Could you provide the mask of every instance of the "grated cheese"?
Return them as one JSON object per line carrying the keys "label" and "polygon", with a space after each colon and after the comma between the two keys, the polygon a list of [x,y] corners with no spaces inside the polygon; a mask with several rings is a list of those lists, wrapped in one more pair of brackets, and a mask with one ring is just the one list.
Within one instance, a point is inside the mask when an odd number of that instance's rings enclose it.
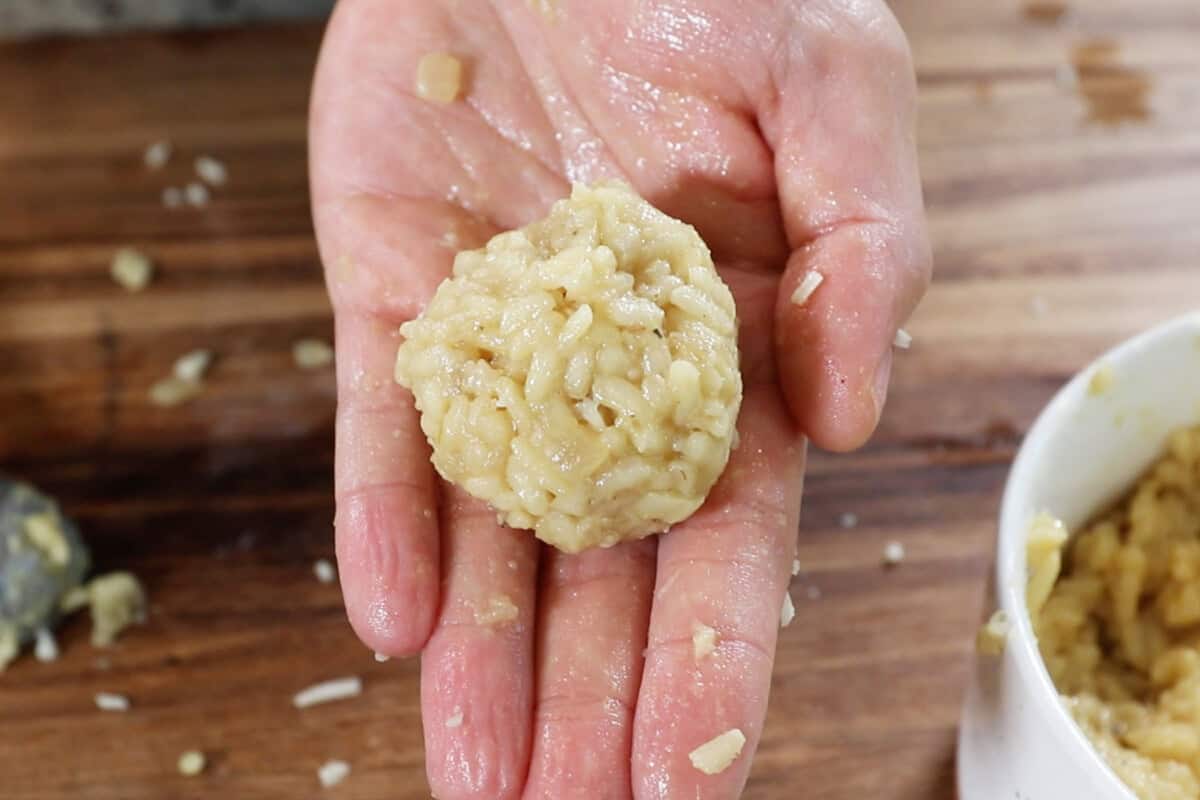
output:
{"label": "grated cheese", "polygon": [[316,705],[353,698],[361,695],[363,687],[361,679],[356,676],[349,676],[318,683],[310,686],[297,693],[293,698],[293,705],[297,708],[306,708]]}
{"label": "grated cheese", "polygon": [[727,769],[740,754],[746,741],[744,734],[738,728],[733,728],[717,736],[690,752],[689,757],[693,767],[707,775],[715,775]]}
{"label": "grated cheese", "polygon": [[98,709],[103,711],[122,712],[128,711],[131,706],[129,698],[123,695],[109,692],[97,692],[94,697],[94,702]]}
{"label": "grated cheese", "polygon": [[805,304],[816,290],[822,283],[824,279],[823,275],[818,272],[810,270],[804,275],[791,296],[790,300],[793,305],[801,306]]}
{"label": "grated cheese", "polygon": [[693,623],[693,635],[692,639],[694,660],[698,661],[710,654],[715,650],[718,637],[717,632],[711,627],[697,621]]}
{"label": "grated cheese", "polygon": [[780,627],[787,627],[793,621],[795,614],[795,607],[789,592],[785,592],[780,615]]}
{"label": "grated cheese", "polygon": [[329,788],[342,782],[350,774],[350,766],[347,762],[339,760],[330,760],[321,765],[318,769],[318,779],[322,788]]}

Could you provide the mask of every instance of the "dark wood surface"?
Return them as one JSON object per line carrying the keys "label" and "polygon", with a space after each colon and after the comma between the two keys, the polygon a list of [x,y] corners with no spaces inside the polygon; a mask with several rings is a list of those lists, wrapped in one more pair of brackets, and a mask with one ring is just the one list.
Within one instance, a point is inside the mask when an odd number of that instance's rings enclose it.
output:
{"label": "dark wood surface", "polygon": [[[55,493],[87,532],[99,569],[131,568],[144,578],[152,598],[150,621],[103,654],[90,648],[86,616],[65,625],[57,664],[23,659],[0,678],[0,793],[6,800],[317,797],[316,767],[329,758],[346,758],[354,772],[330,797],[425,799],[414,662],[376,663],[348,630],[336,586],[316,582],[311,563],[332,554],[332,373],[295,369],[289,349],[297,337],[333,335],[307,209],[304,129],[308,82],[321,32],[300,28],[0,45],[0,468]],[[893,397],[876,439],[860,454],[812,457],[802,522],[796,621],[781,638],[770,716],[746,798],[951,800],[955,728],[974,632],[982,611],[999,491],[1019,438],[1056,386],[1103,347],[1198,303],[1200,286],[1200,14],[1190,0],[1040,4],[906,0],[896,8],[913,41],[921,83],[921,153],[938,270],[936,285],[910,326],[915,347],[898,358]],[[162,410],[147,403],[147,388],[194,346],[218,353],[207,390],[189,406]],[[160,189],[187,180],[192,157],[206,151],[227,162],[231,179],[204,210],[163,210]],[[161,266],[150,290],[133,296],[116,288],[106,274],[113,249],[127,243],[144,248]],[[348,674],[364,676],[364,698],[300,712],[290,706],[290,694],[313,681]],[[175,142],[176,156],[163,174],[143,169],[141,149],[159,136]],[[210,754],[210,771],[194,780],[176,774],[177,755],[191,747]],[[135,707],[126,715],[98,713],[91,698],[99,690],[127,693]],[[880,568],[880,551],[892,538],[905,543],[909,558],[893,571]]]}

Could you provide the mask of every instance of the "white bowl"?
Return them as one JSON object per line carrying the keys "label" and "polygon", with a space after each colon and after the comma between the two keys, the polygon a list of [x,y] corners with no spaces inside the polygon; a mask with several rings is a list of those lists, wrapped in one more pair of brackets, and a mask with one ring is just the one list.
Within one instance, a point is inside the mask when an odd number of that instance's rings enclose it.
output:
{"label": "white bowl", "polygon": [[[1045,408],[1025,438],[1009,475],[1002,503],[995,574],[995,605],[1006,612],[1013,625],[1001,657],[977,656],[957,742],[959,800],[1137,800],[1114,775],[1064,709],[1040,656],[1025,606],[1026,569],[1025,548],[1030,520],[1042,510],[1062,519],[1072,532],[1129,488],[1164,449],[1166,437],[1173,429],[1200,423],[1200,313],[1192,313],[1142,334],[1106,353],[1066,385]],[[1098,370],[1111,370],[1112,384],[1101,394],[1088,389]]]}

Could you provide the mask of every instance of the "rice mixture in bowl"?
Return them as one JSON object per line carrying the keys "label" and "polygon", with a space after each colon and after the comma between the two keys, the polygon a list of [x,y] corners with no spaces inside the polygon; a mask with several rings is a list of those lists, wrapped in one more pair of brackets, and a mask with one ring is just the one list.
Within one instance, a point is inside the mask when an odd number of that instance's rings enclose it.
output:
{"label": "rice mixture in bowl", "polygon": [[1180,431],[1171,436],[1166,454],[1146,474],[1127,497],[1068,542],[1065,531],[1037,525],[1029,538],[1029,607],[1043,659],[1070,712],[1114,771],[1143,800],[1197,800],[1200,796],[1200,427]]}
{"label": "rice mixture in bowl", "polygon": [[661,532],[695,512],[727,464],[742,394],[733,297],[715,270],[709,250],[693,228],[658,211],[621,183],[603,183],[590,187],[575,186],[570,198],[556,203],[545,220],[493,237],[484,248],[457,254],[451,278],[441,284],[423,315],[400,328],[405,340],[398,353],[395,380],[412,390],[438,473],[494,507],[505,525],[533,529],[539,538],[569,553]]}

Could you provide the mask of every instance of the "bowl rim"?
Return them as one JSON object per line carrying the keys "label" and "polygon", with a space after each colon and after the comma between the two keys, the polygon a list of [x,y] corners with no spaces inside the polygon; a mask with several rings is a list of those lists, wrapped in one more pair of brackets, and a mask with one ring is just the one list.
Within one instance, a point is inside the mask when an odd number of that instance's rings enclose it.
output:
{"label": "bowl rim", "polygon": [[1036,704],[1049,722],[1060,727],[1077,749],[1082,748],[1087,765],[1105,775],[1113,790],[1126,800],[1137,800],[1136,795],[1119,777],[1067,711],[1040,654],[1026,605],[1025,592],[1026,579],[1023,555],[1029,523],[1026,499],[1040,463],[1055,432],[1072,423],[1074,408],[1087,391],[1087,384],[1101,365],[1118,366],[1136,359],[1161,341],[1182,334],[1200,335],[1200,310],[1167,320],[1112,347],[1081,369],[1060,389],[1042,410],[1024,438],[1007,477],[1002,495],[994,572],[1000,609],[1006,612],[1012,625],[1009,643],[1024,676],[1031,681]]}

